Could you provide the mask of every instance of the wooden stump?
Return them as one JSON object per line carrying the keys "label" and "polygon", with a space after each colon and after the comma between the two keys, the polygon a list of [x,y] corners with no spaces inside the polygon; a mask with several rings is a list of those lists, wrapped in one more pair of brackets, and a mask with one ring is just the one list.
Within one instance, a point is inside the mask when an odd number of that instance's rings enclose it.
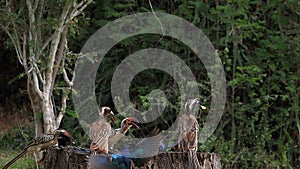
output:
{"label": "wooden stump", "polygon": [[88,168],[88,163],[90,151],[87,149],[75,147],[70,146],[66,148],[60,148],[56,146],[52,146],[54,147],[50,147],[47,149],[44,161],[44,168],[47,169],[84,169]]}
{"label": "wooden stump", "polygon": [[[189,164],[188,161],[188,155],[187,153],[179,152],[170,152],[166,153],[163,153],[151,158],[144,166],[145,167],[134,167],[134,169],[184,169],[188,169]],[[221,169],[221,165],[220,158],[219,154],[211,153],[197,153],[198,159],[201,165],[202,169]]]}
{"label": "wooden stump", "polygon": [[[51,147],[47,149],[44,162],[44,169],[88,169],[88,164],[90,151],[87,149],[75,147],[70,147],[61,149],[57,147]],[[131,169],[188,169],[189,164],[188,163],[188,154],[181,152],[169,152],[163,153],[158,155],[154,157],[145,159],[145,164],[141,167],[135,166]],[[221,169],[220,155],[213,153],[197,153],[198,159],[203,169]]]}

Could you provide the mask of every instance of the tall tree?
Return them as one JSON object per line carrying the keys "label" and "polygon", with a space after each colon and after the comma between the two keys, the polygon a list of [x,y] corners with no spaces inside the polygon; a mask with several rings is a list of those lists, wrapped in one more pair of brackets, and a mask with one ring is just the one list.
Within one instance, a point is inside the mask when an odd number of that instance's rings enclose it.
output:
{"label": "tall tree", "polygon": [[43,133],[48,133],[59,127],[64,112],[67,95],[63,93],[62,98],[62,109],[59,113],[55,113],[52,95],[57,74],[57,73],[60,68],[63,73],[63,78],[67,85],[69,90],[72,85],[72,80],[70,80],[65,69],[64,60],[66,57],[67,41],[68,27],[74,23],[74,19],[83,12],[83,11],[93,0],[60,0],[59,2],[46,0],[28,0],[24,1],[2,0],[0,3],[1,7],[0,8],[0,27],[9,37],[16,52],[17,57],[20,63],[24,68],[25,73],[27,77],[27,90],[31,103],[34,114],[36,134],[37,137]]}

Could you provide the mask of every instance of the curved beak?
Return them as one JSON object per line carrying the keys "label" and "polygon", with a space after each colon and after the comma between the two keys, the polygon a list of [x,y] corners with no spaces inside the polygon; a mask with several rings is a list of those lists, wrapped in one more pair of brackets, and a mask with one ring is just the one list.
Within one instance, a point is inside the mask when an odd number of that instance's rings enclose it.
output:
{"label": "curved beak", "polygon": [[205,106],[201,105],[200,104],[200,108],[203,110],[207,109],[206,108]]}
{"label": "curved beak", "polygon": [[132,117],[128,117],[130,118],[126,118],[129,120],[130,120],[129,126],[130,125],[132,125],[138,129],[140,129],[139,124],[138,126],[139,122],[136,118]]}
{"label": "curved beak", "polygon": [[109,116],[111,119],[113,123],[114,125],[116,121],[116,118],[113,112],[111,111],[110,110]]}
{"label": "curved beak", "polygon": [[200,108],[203,110],[208,109],[206,107],[200,104],[200,99],[198,98],[196,98],[196,103],[199,104]]}

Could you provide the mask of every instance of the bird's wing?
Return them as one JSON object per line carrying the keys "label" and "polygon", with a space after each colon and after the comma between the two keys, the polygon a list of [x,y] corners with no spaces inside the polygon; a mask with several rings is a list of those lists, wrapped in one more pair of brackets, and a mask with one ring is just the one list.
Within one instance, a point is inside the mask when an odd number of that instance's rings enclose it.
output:
{"label": "bird's wing", "polygon": [[187,139],[189,143],[189,147],[188,148],[189,150],[193,150],[197,151],[198,145],[198,135],[199,125],[197,119],[192,115],[190,115],[190,120],[193,125],[192,126],[190,131],[187,135]]}
{"label": "bird's wing", "polygon": [[114,144],[120,140],[121,138],[125,136],[126,135],[122,133],[121,134],[120,129],[113,129],[111,133],[108,140],[108,144],[110,151],[110,152],[114,152],[113,148]]}
{"label": "bird's wing", "polygon": [[197,120],[193,115],[187,116],[188,115],[184,115],[178,120],[180,120],[179,125],[179,136],[178,140],[180,148],[179,146],[179,148],[181,151],[190,150],[197,150],[197,143],[198,131],[199,125]]}
{"label": "bird's wing", "polygon": [[189,121],[189,117],[187,115],[183,115],[179,118],[178,123],[178,127],[179,135],[178,137],[179,141],[183,139],[187,134],[191,128],[192,124],[191,126],[192,123]]}
{"label": "bird's wing", "polygon": [[102,146],[100,147],[107,146],[105,145],[107,141],[111,131],[111,127],[109,123],[102,121],[97,121],[99,122],[94,122],[91,126],[89,133],[90,137],[92,141],[91,146]]}
{"label": "bird's wing", "polygon": [[26,145],[25,149],[27,149],[29,151],[40,151],[41,149],[45,149],[45,148],[50,146],[56,144],[56,141],[54,139],[54,135],[50,134],[46,134],[41,136],[40,136],[33,139]]}
{"label": "bird's wing", "polygon": [[147,137],[138,142],[134,148],[130,150],[131,154],[132,157],[137,158],[151,157],[157,155],[159,152],[159,148],[162,141],[162,134],[161,134],[159,129],[158,128],[154,128],[147,136]]}

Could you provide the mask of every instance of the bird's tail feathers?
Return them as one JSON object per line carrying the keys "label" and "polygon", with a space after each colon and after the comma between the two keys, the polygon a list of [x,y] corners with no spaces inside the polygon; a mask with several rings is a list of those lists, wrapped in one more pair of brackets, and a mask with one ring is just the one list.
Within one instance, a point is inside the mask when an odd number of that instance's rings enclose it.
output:
{"label": "bird's tail feathers", "polygon": [[1,169],[7,169],[8,168],[15,162],[27,153],[27,149],[24,150],[9,162]]}

